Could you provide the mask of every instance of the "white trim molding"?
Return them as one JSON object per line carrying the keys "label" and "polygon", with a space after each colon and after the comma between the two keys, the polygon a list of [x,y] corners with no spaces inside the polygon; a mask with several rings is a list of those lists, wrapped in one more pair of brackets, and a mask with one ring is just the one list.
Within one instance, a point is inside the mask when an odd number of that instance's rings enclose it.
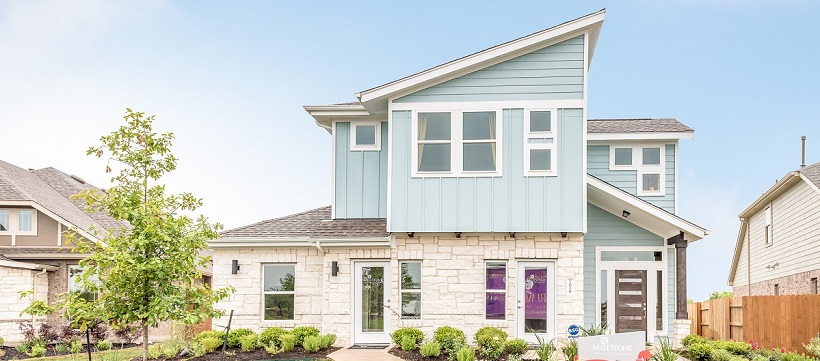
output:
{"label": "white trim molding", "polygon": [[375,237],[349,238],[322,238],[300,237],[228,237],[207,241],[211,248],[313,248],[336,247],[357,248],[391,248],[391,242],[390,237]]}

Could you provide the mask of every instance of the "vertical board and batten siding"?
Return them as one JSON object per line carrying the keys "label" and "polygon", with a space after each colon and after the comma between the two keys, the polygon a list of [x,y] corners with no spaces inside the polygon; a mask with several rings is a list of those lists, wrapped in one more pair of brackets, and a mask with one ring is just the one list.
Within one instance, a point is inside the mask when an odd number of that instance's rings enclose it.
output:
{"label": "vertical board and batten siding", "polygon": [[579,36],[556,44],[433,86],[395,100],[394,103],[438,102],[528,100],[546,100],[583,99],[584,61],[584,36]]}
{"label": "vertical board and batten siding", "polygon": [[381,151],[350,151],[350,131],[351,127],[349,122],[337,122],[335,138],[335,199],[334,203],[335,217],[339,219],[383,218],[387,217],[387,180],[388,140],[388,126],[386,122],[381,122]]}
{"label": "vertical board and batten siding", "polygon": [[[765,208],[752,216],[749,225],[751,269],[750,282],[754,283],[813,270],[820,269],[820,241],[817,237],[820,232],[820,194],[811,186],[802,180],[771,202],[773,242],[772,246],[766,246],[764,235],[765,217],[764,212]],[[736,285],[745,285],[748,281],[745,276],[741,278],[736,276]],[[779,263],[775,268],[769,268],[765,266]]]}
{"label": "vertical board and batten siding", "polygon": [[411,152],[412,141],[410,111],[392,111],[392,121],[391,204],[388,219],[390,232],[583,232],[584,207],[583,190],[585,186],[583,167],[583,109],[558,109],[557,176],[548,177],[524,176],[524,109],[503,109],[502,114],[502,144],[499,156],[502,160],[502,177],[442,177],[412,178],[410,173],[412,165]]}
{"label": "vertical board and batten siding", "polygon": [[[637,196],[637,170],[610,170],[610,145],[589,145],[587,153],[587,168],[588,173],[629,193]],[[638,196],[642,199],[671,213],[675,213],[675,158],[676,146],[673,144],[665,144],[665,195],[661,196]]]}
{"label": "vertical board and batten siding", "polygon": [[[583,273],[584,279],[584,324],[588,326],[600,323],[596,319],[596,294],[597,290],[596,283],[596,247],[603,246],[666,246],[666,242],[663,238],[652,233],[621,218],[589,203],[587,207],[588,217],[588,231],[584,237],[584,269]],[[666,255],[667,261],[666,279],[667,285],[667,304],[665,308],[668,322],[667,326],[668,334],[671,337],[674,331],[676,282],[675,277],[675,249],[667,247]]]}

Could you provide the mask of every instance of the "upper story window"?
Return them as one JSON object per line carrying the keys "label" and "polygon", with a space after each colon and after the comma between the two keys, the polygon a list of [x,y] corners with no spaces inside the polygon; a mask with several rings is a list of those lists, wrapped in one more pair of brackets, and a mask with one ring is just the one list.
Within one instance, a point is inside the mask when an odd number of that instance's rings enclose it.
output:
{"label": "upper story window", "polygon": [[554,110],[526,110],[525,115],[524,163],[525,167],[525,174],[533,176],[556,175],[557,164],[555,115]]}
{"label": "upper story window", "polygon": [[350,137],[350,149],[353,151],[379,151],[381,148],[381,123],[369,121],[370,122],[351,122]]}
{"label": "upper story window", "polygon": [[610,170],[633,170],[637,171],[636,187],[638,196],[661,196],[665,195],[664,179],[665,177],[664,154],[664,145],[619,145],[610,147]]}
{"label": "upper story window", "polygon": [[440,176],[495,176],[500,174],[500,124],[497,111],[454,111],[450,112],[417,112],[414,119],[415,135],[413,151],[413,176],[435,175]]}
{"label": "upper story window", "polygon": [[31,235],[37,235],[37,211],[32,209],[0,209],[0,234]]}
{"label": "upper story window", "polygon": [[765,207],[764,216],[764,235],[765,245],[773,245],[772,217],[771,206]]}

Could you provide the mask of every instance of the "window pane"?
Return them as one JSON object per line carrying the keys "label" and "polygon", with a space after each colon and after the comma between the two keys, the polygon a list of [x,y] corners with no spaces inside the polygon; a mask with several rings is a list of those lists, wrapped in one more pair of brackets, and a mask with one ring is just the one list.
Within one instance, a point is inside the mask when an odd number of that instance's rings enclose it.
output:
{"label": "window pane", "polygon": [[477,140],[496,139],[495,112],[463,112],[463,130],[464,140]]}
{"label": "window pane", "polygon": [[531,149],[530,152],[530,170],[537,171],[547,171],[551,170],[551,149]]}
{"label": "window pane", "polygon": [[660,174],[643,174],[643,183],[642,187],[643,191],[647,191],[652,192],[660,191]]}
{"label": "window pane", "polygon": [[376,125],[371,126],[355,126],[356,136],[356,145],[376,145]]}
{"label": "window pane", "polygon": [[486,289],[491,290],[506,290],[506,264],[503,262],[488,262],[486,266]]}
{"label": "window pane", "polygon": [[403,292],[401,296],[401,311],[403,319],[420,319],[421,313],[420,314],[421,304],[421,294],[416,292]]}
{"label": "window pane", "polygon": [[608,300],[607,289],[608,280],[607,275],[607,270],[601,270],[600,281],[601,291],[600,295],[601,303],[601,318],[599,321],[600,324],[604,324],[608,323],[607,318]]}
{"label": "window pane", "polygon": [[421,289],[421,262],[406,262],[401,264],[401,290],[414,289]]}
{"label": "window pane", "polygon": [[385,293],[384,280],[385,267],[377,267],[362,267],[361,292],[361,298],[362,332],[380,332],[384,331],[384,310],[385,302],[384,297]]}
{"label": "window pane", "polygon": [[501,320],[505,319],[505,305],[506,293],[502,292],[486,292],[486,319],[497,320]]}
{"label": "window pane", "polygon": [[9,220],[10,214],[8,210],[0,210],[0,231],[8,231],[10,230],[9,225]]}
{"label": "window pane", "polygon": [[451,140],[451,114],[448,112],[443,112],[441,113],[419,113],[418,132],[418,140]]}
{"label": "window pane", "polygon": [[643,165],[660,165],[660,148],[643,148]]}
{"label": "window pane", "polygon": [[496,143],[472,143],[463,145],[464,152],[463,155],[463,171],[496,171]]}
{"label": "window pane", "polygon": [[632,165],[632,148],[614,148],[615,165]]}
{"label": "window pane", "polygon": [[601,261],[607,261],[661,261],[655,251],[601,251]]}
{"label": "window pane", "polygon": [[530,132],[540,132],[551,131],[551,111],[531,111],[530,114]]}
{"label": "window pane", "polygon": [[657,297],[656,304],[656,330],[660,331],[663,330],[663,295],[662,288],[663,282],[662,275],[662,271],[656,271],[657,279],[656,283],[657,287],[656,293]]}
{"label": "window pane", "polygon": [[451,144],[418,144],[418,157],[419,171],[450,171],[451,161]]}
{"label": "window pane", "polygon": [[294,320],[294,294],[264,294],[265,302],[264,320]]}
{"label": "window pane", "polygon": [[18,231],[32,231],[32,211],[28,210],[20,210],[18,213]]}
{"label": "window pane", "polygon": [[[90,292],[83,287],[79,280],[82,273],[82,269],[78,266],[69,266],[69,292],[80,292],[80,297],[88,301],[92,301],[96,300],[98,296],[96,292]],[[89,281],[96,284],[98,278],[93,275],[89,277]]]}
{"label": "window pane", "polygon": [[264,282],[263,291],[267,292],[284,291],[294,291],[295,277],[294,278],[295,270],[295,265],[266,265],[264,268]]}

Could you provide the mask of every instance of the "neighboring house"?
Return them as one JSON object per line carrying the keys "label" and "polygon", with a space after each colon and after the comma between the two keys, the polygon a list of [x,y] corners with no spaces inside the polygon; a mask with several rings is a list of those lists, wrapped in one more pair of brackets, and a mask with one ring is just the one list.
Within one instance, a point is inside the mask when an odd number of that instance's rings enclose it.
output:
{"label": "neighboring house", "polygon": [[337,335],[340,345],[390,343],[389,333],[399,327],[419,327],[429,336],[438,326],[451,325],[465,330],[469,337],[481,326],[498,326],[513,336],[535,343],[535,333],[547,338],[566,337],[568,326],[606,323],[616,332],[646,330],[650,341],[659,335],[680,339],[690,331],[686,311],[686,246],[708,234],[706,230],[677,216],[678,140],[693,138],[693,130],[673,119],[587,120],[587,74],[604,17],[603,10],[356,94],[358,102],[304,108],[332,136],[333,198],[329,206],[226,231],[214,242],[214,287],[235,286],[236,293],[218,306],[234,311],[232,327],[266,328],[311,325]]}
{"label": "neighboring house", "polygon": [[818,294],[818,278],[820,278],[820,187],[820,163],[815,163],[787,174],[743,211],[739,216],[741,224],[728,280],[735,296]]}

